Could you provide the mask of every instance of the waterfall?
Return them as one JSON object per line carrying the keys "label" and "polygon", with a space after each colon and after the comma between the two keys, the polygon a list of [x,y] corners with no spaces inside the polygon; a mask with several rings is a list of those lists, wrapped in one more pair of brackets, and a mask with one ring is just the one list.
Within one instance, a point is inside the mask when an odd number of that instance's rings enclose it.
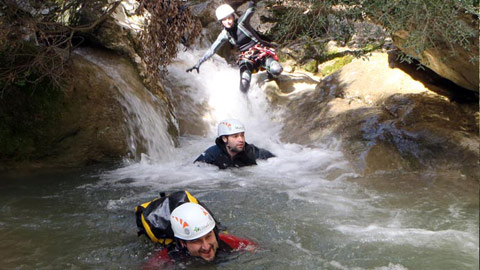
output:
{"label": "waterfall", "polygon": [[201,65],[199,74],[195,71],[188,74],[185,70],[196,63],[205,50],[195,50],[180,52],[175,62],[169,68],[169,84],[176,88],[172,92],[178,91],[178,89],[186,89],[179,98],[183,101],[190,99],[190,103],[179,102],[176,115],[180,120],[183,116],[186,123],[195,122],[202,122],[206,129],[203,135],[211,138],[212,142],[216,134],[216,126],[222,119],[233,118],[240,120],[246,127],[247,141],[256,141],[266,145],[274,142],[279,143],[279,135],[282,125],[277,119],[276,115],[282,112],[272,109],[265,94],[260,88],[257,81],[258,75],[253,75],[250,90],[246,95],[239,90],[239,72],[238,67],[228,65],[224,59],[216,55]]}
{"label": "waterfall", "polygon": [[[220,121],[229,118],[239,119],[245,126],[246,142],[268,150],[278,157],[270,159],[257,161],[260,165],[246,168],[238,172],[254,171],[255,175],[248,179],[241,178],[234,180],[245,185],[256,185],[255,181],[259,179],[266,183],[273,180],[272,184],[279,181],[295,186],[310,185],[312,178],[298,179],[299,175],[312,174],[317,178],[337,179],[355,176],[339,148],[338,141],[327,145],[318,143],[309,147],[282,142],[280,136],[283,126],[279,116],[283,113],[282,109],[272,107],[265,93],[259,86],[259,81],[266,76],[254,73],[249,91],[246,95],[239,90],[239,67],[229,65],[224,59],[216,55],[201,65],[200,72],[187,73],[186,69],[194,65],[205,50],[194,49],[180,52],[174,62],[169,66],[166,86],[175,108],[175,112],[181,134],[179,147],[175,148],[169,158],[150,163],[132,163],[127,166],[108,173],[104,177],[105,181],[136,178],[135,185],[151,185],[164,189],[200,183],[204,185],[217,185],[217,182],[229,177],[230,171],[219,172],[217,167],[193,164],[193,160],[214,143],[217,133],[217,126]],[[155,125],[155,122],[145,122],[144,125]],[[297,197],[294,191],[290,196]]]}
{"label": "waterfall", "polygon": [[[169,114],[165,112],[166,104],[151,93],[142,83],[134,68],[126,60],[115,57],[103,55],[101,53],[86,49],[78,49],[75,52],[103,70],[107,76],[111,78],[115,88],[118,89],[119,95],[118,101],[122,105],[125,116],[125,121],[129,131],[128,144],[133,159],[137,161],[152,162],[157,162],[168,158],[171,154],[174,148],[174,143],[168,132],[168,125],[166,118]],[[169,122],[176,122],[173,118]]]}

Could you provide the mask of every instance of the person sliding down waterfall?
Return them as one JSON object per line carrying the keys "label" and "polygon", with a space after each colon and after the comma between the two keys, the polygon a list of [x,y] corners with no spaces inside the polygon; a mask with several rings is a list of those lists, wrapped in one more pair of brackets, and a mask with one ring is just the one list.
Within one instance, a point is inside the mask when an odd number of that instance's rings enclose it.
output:
{"label": "person sliding down waterfall", "polygon": [[199,61],[192,67],[185,71],[190,72],[195,69],[199,72],[200,65],[215,54],[222,44],[228,40],[232,44],[238,48],[240,52],[237,62],[240,69],[240,89],[243,93],[247,93],[250,87],[251,75],[257,71],[260,67],[265,69],[270,79],[280,74],[283,70],[282,66],[278,63],[278,58],[274,48],[267,42],[261,39],[256,31],[251,27],[249,22],[254,10],[254,1],[250,1],[249,6],[245,13],[239,19],[235,19],[233,8],[227,4],[220,5],[216,10],[216,17],[222,24],[224,28],[215,41]]}

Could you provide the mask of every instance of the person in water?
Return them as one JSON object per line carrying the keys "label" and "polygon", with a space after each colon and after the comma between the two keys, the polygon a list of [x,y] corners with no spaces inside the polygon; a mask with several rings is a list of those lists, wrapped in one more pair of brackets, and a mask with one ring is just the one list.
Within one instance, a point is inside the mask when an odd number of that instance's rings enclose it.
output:
{"label": "person in water", "polygon": [[192,67],[185,71],[190,72],[195,69],[199,72],[200,65],[215,54],[222,44],[228,41],[233,45],[239,49],[240,53],[237,62],[240,69],[240,90],[246,94],[250,86],[251,77],[260,67],[266,70],[269,78],[273,78],[279,75],[283,70],[282,66],[278,63],[278,58],[272,45],[260,38],[258,33],[250,26],[250,19],[254,11],[254,2],[250,1],[249,7],[243,15],[239,19],[235,19],[233,8],[227,4],[220,5],[216,10],[216,17],[222,24],[224,28],[215,41],[199,61]]}
{"label": "person in water", "polygon": [[158,269],[163,266],[162,270],[169,265],[173,265],[176,260],[184,260],[190,257],[197,258],[207,262],[213,262],[219,253],[227,253],[235,251],[254,251],[259,245],[246,239],[241,238],[228,234],[220,232],[211,213],[199,204],[188,202],[179,206],[172,211],[170,218],[171,227],[174,233],[175,245],[170,245],[160,250],[156,257],[152,258],[143,269]]}
{"label": "person in water", "polygon": [[194,162],[202,162],[215,165],[222,169],[230,167],[240,167],[252,165],[256,165],[256,159],[267,159],[276,156],[267,150],[259,148],[252,144],[248,144],[245,140],[245,129],[243,125],[239,120],[233,119],[227,119],[219,123],[217,137],[214,145],[210,147],[199,156]]}

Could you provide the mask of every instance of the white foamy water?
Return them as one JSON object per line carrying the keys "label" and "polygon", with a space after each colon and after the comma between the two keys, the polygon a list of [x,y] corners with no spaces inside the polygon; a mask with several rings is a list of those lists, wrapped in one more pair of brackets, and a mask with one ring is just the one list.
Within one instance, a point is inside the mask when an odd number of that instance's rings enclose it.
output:
{"label": "white foamy water", "polygon": [[[160,191],[188,190],[208,205],[232,232],[258,241],[264,249],[255,254],[241,256],[238,262],[228,265],[228,269],[393,269],[467,269],[478,268],[478,204],[470,197],[459,203],[457,191],[445,190],[450,201],[436,197],[440,191],[434,186],[423,186],[414,192],[404,193],[396,184],[383,190],[366,187],[356,182],[364,179],[353,171],[339,148],[339,142],[306,146],[282,142],[279,135],[282,128],[280,120],[281,110],[272,110],[264,93],[257,85],[258,74],[253,76],[250,92],[246,96],[238,90],[239,78],[238,68],[229,66],[222,58],[216,56],[202,65],[199,73],[185,73],[186,68],[194,65],[204,50],[181,52],[174,64],[169,67],[170,94],[178,99],[177,115],[183,114],[208,126],[205,136],[184,135],[180,139],[180,146],[172,150],[167,159],[146,159],[128,162],[122,167],[104,174],[100,186],[141,189],[145,191],[133,195],[129,194],[108,203],[109,209],[116,209],[150,200]],[[214,143],[217,123],[226,118],[237,118],[246,125],[246,141],[273,152],[277,157],[259,161],[257,166],[222,170],[210,165],[192,163],[195,158]],[[148,156],[162,156],[156,149],[148,148]],[[141,128],[148,129],[156,123],[145,122]],[[388,184],[394,177],[386,175],[383,181]],[[165,138],[154,137],[147,140],[161,142]],[[405,201],[415,201],[414,208]]]}

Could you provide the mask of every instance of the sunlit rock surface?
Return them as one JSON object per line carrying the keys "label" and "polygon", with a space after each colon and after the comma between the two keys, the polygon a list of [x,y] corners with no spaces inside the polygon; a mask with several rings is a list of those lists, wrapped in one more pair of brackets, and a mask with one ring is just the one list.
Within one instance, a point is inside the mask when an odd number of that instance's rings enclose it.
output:
{"label": "sunlit rock surface", "polygon": [[[367,174],[396,170],[458,170],[468,178],[478,179],[478,151],[479,147],[478,124],[478,100],[473,96],[454,96],[448,90],[449,85],[440,85],[430,81],[414,80],[423,77],[403,68],[385,53],[375,53],[366,60],[356,59],[337,72],[321,80],[316,87],[295,93],[286,81],[291,80],[291,85],[295,84],[296,77],[287,74],[283,75],[274,91],[267,83],[264,88],[275,95],[272,100],[284,99],[289,92],[283,134],[284,141],[305,144],[313,144],[334,139],[340,140],[345,154],[359,171]],[[282,91],[282,80],[285,87]]]}

